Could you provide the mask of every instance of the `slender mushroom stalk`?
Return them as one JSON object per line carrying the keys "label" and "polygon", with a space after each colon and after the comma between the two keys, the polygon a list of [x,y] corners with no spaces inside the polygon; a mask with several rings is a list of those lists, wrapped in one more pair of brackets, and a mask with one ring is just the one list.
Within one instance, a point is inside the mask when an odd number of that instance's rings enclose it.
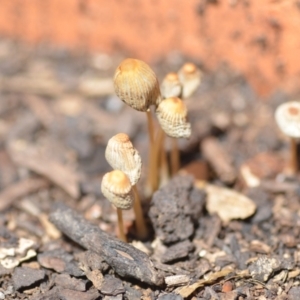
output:
{"label": "slender mushroom stalk", "polygon": [[[156,114],[161,127],[167,135],[173,138],[189,138],[191,134],[191,125],[187,119],[187,109],[183,101],[176,97],[172,97],[167,99],[166,99],[160,103],[156,110]],[[172,150],[174,157],[172,162],[171,170],[177,171],[179,167],[179,154],[177,142],[172,144]]]}
{"label": "slender mushroom stalk", "polygon": [[124,230],[123,220],[122,215],[122,210],[126,210],[132,208],[134,199],[132,188],[130,181],[126,174],[119,170],[115,170],[105,174],[103,177],[101,185],[101,190],[103,194],[117,209],[118,220],[119,234],[119,238],[125,242],[127,242],[126,236]]}
{"label": "slender mushroom stalk", "polygon": [[[161,127],[159,127],[156,138],[155,145],[154,149],[155,149],[154,153],[155,159],[154,157],[155,164],[152,165],[152,174],[159,174],[160,180],[160,186],[167,182],[169,178],[169,172],[168,167],[167,154],[164,146],[165,138],[165,134]],[[182,86],[179,80],[178,74],[174,72],[170,72],[164,77],[161,87],[162,98],[179,97],[182,91]],[[156,180],[154,184],[154,190],[158,189],[158,180]]]}
{"label": "slender mushroom stalk", "polygon": [[279,128],[284,134],[290,138],[290,152],[289,165],[288,170],[291,175],[295,175],[298,171],[298,167],[299,161],[297,149],[297,141],[300,137],[300,103],[296,101],[292,101],[290,102],[284,103],[277,107],[275,114],[275,119],[277,124]]}
{"label": "slender mushroom stalk", "polygon": [[106,159],[113,169],[120,170],[125,173],[128,177],[130,181],[133,188],[134,197],[135,199],[133,208],[135,213],[136,221],[136,227],[137,235],[140,239],[144,239],[148,236],[148,232],[142,210],[140,198],[137,190],[136,185],[139,180],[141,176],[141,172],[142,166],[141,158],[137,150],[133,146],[130,140],[128,135],[124,133],[119,133],[111,138],[108,142],[106,149],[105,154]]}
{"label": "slender mushroom stalk", "polygon": [[[128,58],[121,62],[115,73],[114,82],[115,91],[118,97],[128,105],[138,111],[146,112],[148,121],[148,127],[150,148],[149,153],[149,166],[153,165],[154,159],[153,149],[154,145],[154,133],[152,117],[150,108],[153,104],[156,108],[161,101],[161,95],[158,80],[152,69],[144,62],[136,59]],[[149,173],[148,182],[149,188],[153,189],[155,178],[151,177]]]}
{"label": "slender mushroom stalk", "polygon": [[178,147],[178,143],[176,138],[172,138],[171,158],[171,173],[173,177],[178,171],[180,167],[180,156]]}
{"label": "slender mushroom stalk", "polygon": [[180,69],[178,72],[178,76],[181,83],[183,87],[182,92],[182,98],[185,99],[189,97],[193,94],[200,84],[202,75],[200,70],[197,67],[197,66],[192,63],[185,63]]}

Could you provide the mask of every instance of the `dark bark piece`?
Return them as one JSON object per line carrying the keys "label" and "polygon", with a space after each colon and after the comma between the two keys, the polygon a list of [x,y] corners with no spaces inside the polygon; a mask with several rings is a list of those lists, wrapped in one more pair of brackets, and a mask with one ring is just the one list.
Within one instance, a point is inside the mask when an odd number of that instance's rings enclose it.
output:
{"label": "dark bark piece", "polygon": [[103,273],[107,271],[109,269],[109,265],[105,262],[103,258],[96,253],[92,251],[86,251],[76,255],[75,259],[79,261],[82,265],[91,270],[99,270]]}
{"label": "dark bark piece", "polygon": [[102,299],[105,300],[122,300],[123,298],[122,294],[120,294],[116,296],[106,296]]}
{"label": "dark bark piece", "polygon": [[58,287],[55,287],[51,289],[52,290],[47,291],[43,294],[38,295],[32,298],[32,300],[55,300],[59,299],[59,298],[58,294],[60,290],[59,289]]}
{"label": "dark bark piece", "polygon": [[73,198],[77,199],[80,195],[79,184],[79,175],[73,170],[60,162],[49,157],[44,153],[42,153],[38,147],[34,145],[27,143],[21,147],[18,145],[18,141],[11,141],[8,145],[8,151],[11,158],[14,163],[18,166],[24,167],[34,172],[47,178],[61,188]]}
{"label": "dark bark piece", "polygon": [[212,167],[215,172],[221,181],[227,184],[231,184],[235,181],[237,177],[237,173],[231,162],[232,160],[229,155],[222,146],[218,140],[214,137],[209,137],[202,140],[201,147],[202,153]]}
{"label": "dark bark piece", "polygon": [[101,293],[105,295],[116,296],[119,294],[123,294],[125,292],[125,288],[124,288],[121,280],[117,278],[110,275],[106,275],[103,281],[101,288]]}
{"label": "dark bark piece", "polygon": [[19,290],[32,287],[39,284],[41,281],[45,279],[46,275],[45,271],[43,270],[39,270],[26,267],[18,267],[14,270],[12,278],[14,287],[17,290]]}
{"label": "dark bark piece", "polygon": [[152,262],[146,254],[130,245],[119,240],[111,236],[107,233],[103,231],[98,227],[89,223],[75,211],[61,203],[59,203],[53,206],[53,211],[50,215],[50,221],[60,230],[66,235],[83,247],[87,249],[95,252],[99,255],[114,269],[116,273],[123,277],[131,277],[151,285],[163,285],[163,279],[161,274],[156,271]]}
{"label": "dark bark piece", "polygon": [[194,250],[194,246],[189,240],[185,240],[187,241],[180,242],[169,247],[163,255],[162,254],[161,261],[163,263],[169,263],[185,258],[189,255],[190,252]]}
{"label": "dark bark piece", "polygon": [[165,294],[158,297],[158,300],[183,300],[182,296],[172,293],[168,293],[170,294]]}
{"label": "dark bark piece", "polygon": [[[165,244],[174,243],[188,239],[194,232],[194,225],[192,221],[192,214],[194,216],[190,205],[189,194],[193,187],[193,178],[190,176],[177,176],[161,189],[154,193],[151,203],[151,207],[149,211],[149,216],[151,220],[157,237]],[[201,202],[200,197],[198,202]]]}
{"label": "dark bark piece", "polygon": [[62,249],[56,249],[54,250],[45,252],[38,255],[38,261],[42,266],[46,268],[53,269],[57,272],[60,273],[64,272],[76,277],[84,276],[84,272],[78,267],[77,262],[74,261],[74,257],[73,256]]}
{"label": "dark bark piece", "polygon": [[57,286],[61,286],[62,288],[74,290],[84,292],[82,291],[86,291],[87,287],[87,281],[85,280],[73,278],[70,275],[66,274],[59,274],[55,277],[54,281]]}
{"label": "dark bark piece", "polygon": [[138,290],[130,286],[129,284],[125,283],[125,296],[127,299],[134,300],[140,300],[142,297],[142,291],[140,290]]}
{"label": "dark bark piece", "polygon": [[63,289],[58,293],[59,297],[59,299],[64,300],[72,300],[76,299],[85,300],[94,300],[99,299],[100,295],[100,293],[95,289],[85,292],[76,291],[68,289]]}

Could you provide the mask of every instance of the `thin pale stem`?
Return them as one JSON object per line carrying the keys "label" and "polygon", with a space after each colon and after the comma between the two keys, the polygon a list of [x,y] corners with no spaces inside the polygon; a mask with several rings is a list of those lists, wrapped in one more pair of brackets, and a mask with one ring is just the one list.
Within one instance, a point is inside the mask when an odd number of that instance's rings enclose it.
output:
{"label": "thin pale stem", "polygon": [[166,184],[169,180],[169,169],[167,157],[167,153],[165,149],[165,135],[163,131],[161,130],[163,133],[163,135],[161,139],[160,152],[160,186],[162,186]]}
{"label": "thin pale stem", "polygon": [[171,172],[173,177],[177,172],[178,172],[180,163],[179,160],[179,154],[178,143],[176,138],[172,138],[171,156]]}
{"label": "thin pale stem", "polygon": [[117,208],[118,223],[119,233],[119,237],[123,242],[127,242],[127,239],[124,232],[123,218],[122,211],[121,209]]}
{"label": "thin pale stem", "polygon": [[149,171],[147,180],[146,191],[147,197],[152,195],[153,191],[154,192],[157,185],[157,170],[155,174],[155,164],[156,160],[155,156],[154,131],[153,120],[150,109],[146,112],[147,116],[148,124],[149,142],[150,146],[149,149],[149,156],[148,167]]}
{"label": "thin pale stem", "polygon": [[150,147],[152,147],[154,143],[154,130],[153,119],[151,114],[151,110],[149,109],[146,111],[147,117],[148,131],[149,135],[149,139]]}
{"label": "thin pale stem", "polygon": [[134,203],[134,207],[133,205],[136,221],[136,228],[137,236],[139,239],[143,239],[147,238],[148,234],[148,231],[145,222],[141,205],[141,203],[140,199],[136,185],[133,186],[134,198],[135,196]]}
{"label": "thin pale stem", "polygon": [[290,170],[293,175],[295,175],[297,173],[298,169],[298,160],[297,147],[297,143],[295,139],[293,138],[291,138],[290,141]]}

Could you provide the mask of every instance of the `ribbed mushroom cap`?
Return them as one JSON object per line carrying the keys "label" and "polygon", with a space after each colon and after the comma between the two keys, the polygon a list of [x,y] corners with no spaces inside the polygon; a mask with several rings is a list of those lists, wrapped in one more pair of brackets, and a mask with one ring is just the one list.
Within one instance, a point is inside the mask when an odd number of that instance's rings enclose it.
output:
{"label": "ribbed mushroom cap", "polygon": [[181,94],[182,90],[182,86],[179,80],[178,74],[173,72],[166,74],[161,86],[162,95],[164,98],[175,97],[179,97]]}
{"label": "ribbed mushroom cap", "polygon": [[123,172],[128,176],[132,185],[135,185],[141,177],[141,171],[142,165],[141,158],[137,150],[133,146],[130,140],[128,135],[124,133],[119,133],[111,138],[108,142],[106,149],[105,154],[106,159],[113,169],[121,170]]}
{"label": "ribbed mushroom cap", "polygon": [[167,135],[176,138],[186,138],[190,137],[191,133],[191,125],[187,119],[187,109],[183,101],[176,97],[172,97],[166,99],[161,102],[157,108],[156,113],[159,122],[162,128]]}
{"label": "ribbed mushroom cap", "polygon": [[115,91],[118,97],[124,102],[131,107],[139,111],[147,111],[152,104],[156,106],[160,103],[161,99],[159,84],[156,76],[154,72],[147,64],[142,61],[135,59],[128,58],[121,62],[116,71],[114,77],[114,83]]}
{"label": "ribbed mushroom cap", "polygon": [[178,76],[183,88],[182,93],[183,98],[187,98],[191,96],[193,94],[200,84],[201,80],[201,73],[199,69],[192,63],[185,63],[178,72]]}
{"label": "ribbed mushroom cap", "polygon": [[300,138],[300,103],[295,101],[291,101],[291,102],[284,103],[277,107],[275,114],[275,119],[278,126],[283,133],[289,137],[296,138]]}
{"label": "ribbed mushroom cap", "polygon": [[133,206],[134,196],[132,191],[132,187],[129,179],[126,174],[119,170],[114,170],[104,175],[102,181],[101,186],[101,190],[104,196],[114,205],[118,208],[125,210],[129,209]]}

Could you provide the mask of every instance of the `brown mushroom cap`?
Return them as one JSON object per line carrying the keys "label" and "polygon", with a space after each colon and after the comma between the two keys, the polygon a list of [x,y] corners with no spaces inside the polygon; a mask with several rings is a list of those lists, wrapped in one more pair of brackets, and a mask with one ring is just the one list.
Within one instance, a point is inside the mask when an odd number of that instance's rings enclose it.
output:
{"label": "brown mushroom cap", "polygon": [[128,176],[130,180],[132,185],[135,185],[141,177],[141,171],[142,165],[141,158],[137,150],[133,146],[130,140],[128,135],[124,133],[119,133],[111,138],[108,142],[106,149],[105,154],[106,159],[113,169],[121,170],[123,172]]}
{"label": "brown mushroom cap", "polygon": [[178,72],[178,76],[181,83],[183,87],[182,94],[183,98],[187,98],[191,96],[193,94],[200,84],[201,80],[201,73],[197,66],[192,63],[185,63]]}
{"label": "brown mushroom cap", "polygon": [[296,101],[292,101],[290,102],[284,103],[278,106],[275,112],[275,119],[278,126],[283,133],[289,137],[296,138],[300,138],[300,103]]}
{"label": "brown mushroom cap", "polygon": [[114,83],[115,91],[118,97],[124,102],[131,107],[139,111],[147,111],[151,105],[157,106],[161,100],[159,85],[157,78],[155,74],[151,68],[144,62],[136,59],[128,58],[121,62],[116,71],[114,77]]}
{"label": "brown mushroom cap", "polygon": [[191,133],[191,125],[187,119],[187,109],[183,101],[176,97],[172,97],[162,101],[157,108],[156,113],[159,122],[162,128],[166,134],[172,137],[177,138],[186,138],[190,137]]}
{"label": "brown mushroom cap", "polygon": [[182,86],[179,80],[177,73],[171,72],[166,75],[162,83],[161,87],[162,95],[164,98],[175,97],[179,97],[181,94],[182,90]]}
{"label": "brown mushroom cap", "polygon": [[119,170],[114,170],[104,175],[102,181],[101,186],[101,190],[104,196],[114,205],[118,208],[123,209],[129,209],[133,206],[134,196],[132,191],[132,187],[129,179],[126,174]]}

